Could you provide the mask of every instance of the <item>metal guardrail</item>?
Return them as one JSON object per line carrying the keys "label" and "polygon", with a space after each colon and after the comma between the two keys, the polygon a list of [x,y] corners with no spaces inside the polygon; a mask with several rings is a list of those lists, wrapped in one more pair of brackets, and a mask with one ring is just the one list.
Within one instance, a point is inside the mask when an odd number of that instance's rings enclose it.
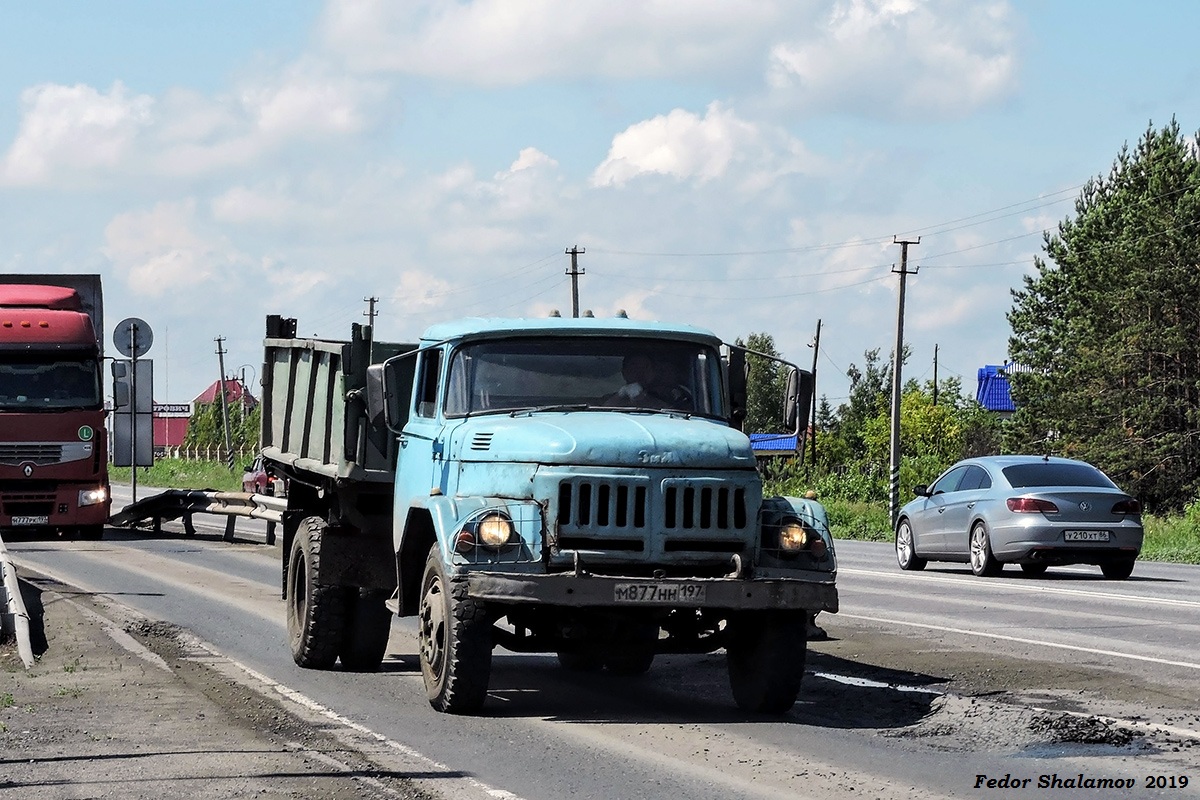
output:
{"label": "metal guardrail", "polygon": [[7,632],[10,628],[17,640],[18,652],[25,668],[30,669],[34,665],[29,623],[29,615],[20,591],[15,569],[10,555],[2,539],[0,541],[0,600],[3,600],[3,630]]}
{"label": "metal guardrail", "polygon": [[109,518],[109,525],[127,527],[148,520],[153,520],[155,533],[161,533],[162,521],[182,519],[186,535],[193,536],[196,532],[192,518],[196,514],[214,514],[227,516],[224,540],[234,541],[235,525],[237,517],[260,519],[267,521],[266,545],[274,545],[276,538],[275,527],[282,522],[282,516],[288,505],[285,498],[251,493],[169,489],[161,493],[129,505]]}

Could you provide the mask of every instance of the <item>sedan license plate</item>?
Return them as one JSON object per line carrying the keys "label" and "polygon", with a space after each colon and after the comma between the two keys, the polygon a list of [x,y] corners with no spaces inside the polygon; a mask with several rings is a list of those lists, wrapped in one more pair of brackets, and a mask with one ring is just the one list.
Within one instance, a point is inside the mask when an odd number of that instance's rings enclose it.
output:
{"label": "sedan license plate", "polygon": [[1070,542],[1108,542],[1110,538],[1110,532],[1106,530],[1068,530],[1064,532],[1064,540]]}
{"label": "sedan license plate", "polygon": [[620,603],[632,603],[663,604],[703,602],[706,594],[704,584],[696,583],[673,583],[639,582],[617,584],[614,589],[614,601]]}
{"label": "sedan license plate", "polygon": [[49,516],[12,516],[12,526],[48,525],[49,520]]}

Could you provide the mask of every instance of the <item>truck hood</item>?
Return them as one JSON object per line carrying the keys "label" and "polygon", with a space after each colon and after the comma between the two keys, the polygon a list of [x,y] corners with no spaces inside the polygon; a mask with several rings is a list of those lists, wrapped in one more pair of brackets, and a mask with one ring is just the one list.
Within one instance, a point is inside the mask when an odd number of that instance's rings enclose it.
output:
{"label": "truck hood", "polygon": [[620,466],[647,466],[719,469],[754,468],[755,461],[748,436],[717,421],[655,413],[638,414],[601,411],[526,412],[515,415],[492,415],[464,420],[450,432],[448,446],[451,457],[466,461],[498,462],[513,461],[553,464]]}

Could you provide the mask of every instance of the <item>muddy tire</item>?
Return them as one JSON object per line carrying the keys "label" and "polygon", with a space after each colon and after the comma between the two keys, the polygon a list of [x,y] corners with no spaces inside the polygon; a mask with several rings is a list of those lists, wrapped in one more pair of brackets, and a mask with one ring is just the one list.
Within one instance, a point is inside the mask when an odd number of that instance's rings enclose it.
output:
{"label": "muddy tire", "polygon": [[792,708],[798,695],[803,677],[807,644],[806,635],[806,617],[804,613],[779,612],[737,616],[729,621],[726,649],[730,685],[737,705],[744,711],[754,713],[783,714]]}
{"label": "muddy tire", "polygon": [[655,658],[654,646],[659,636],[659,625],[638,623],[627,628],[622,642],[605,655],[604,666],[612,674],[624,676],[634,676],[643,674],[649,670]]}
{"label": "muddy tire", "polygon": [[302,521],[293,540],[289,555],[285,600],[287,611],[287,625],[293,660],[301,667],[317,669],[330,669],[337,660],[343,641],[346,622],[347,594],[343,587],[322,585],[320,577],[321,545],[326,526],[321,517],[311,516]]}
{"label": "muddy tire", "polygon": [[347,591],[347,625],[340,653],[341,664],[346,671],[373,672],[378,670],[385,655],[390,634],[392,616],[386,605],[387,593],[380,590],[361,589]]}
{"label": "muddy tire", "polygon": [[454,714],[467,714],[477,712],[484,703],[489,682],[492,652],[492,623],[485,604],[468,597],[466,581],[451,582],[447,577],[438,548],[434,545],[428,554],[422,579],[418,612],[418,637],[421,671],[430,705],[437,711]]}
{"label": "muddy tire", "polygon": [[97,541],[101,540],[103,536],[104,527],[101,523],[100,525],[86,525],[78,528],[78,539],[88,541]]}

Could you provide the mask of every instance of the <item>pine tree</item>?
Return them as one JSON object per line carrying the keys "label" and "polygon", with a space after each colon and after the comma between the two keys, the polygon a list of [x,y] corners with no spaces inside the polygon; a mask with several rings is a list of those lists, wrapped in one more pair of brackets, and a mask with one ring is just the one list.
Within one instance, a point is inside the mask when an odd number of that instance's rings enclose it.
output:
{"label": "pine tree", "polygon": [[1088,181],[1076,202],[1074,217],[1063,220],[1044,242],[1045,259],[1035,258],[1035,275],[1026,276],[1009,313],[1011,358],[1032,370],[1010,376],[1018,409],[1011,422],[1009,448],[1077,457],[1095,464],[1152,508],[1179,508],[1194,498],[1200,483],[1200,183],[1199,140],[1185,141],[1175,120],[1161,130],[1148,129],[1133,151],[1123,146],[1109,174]]}

